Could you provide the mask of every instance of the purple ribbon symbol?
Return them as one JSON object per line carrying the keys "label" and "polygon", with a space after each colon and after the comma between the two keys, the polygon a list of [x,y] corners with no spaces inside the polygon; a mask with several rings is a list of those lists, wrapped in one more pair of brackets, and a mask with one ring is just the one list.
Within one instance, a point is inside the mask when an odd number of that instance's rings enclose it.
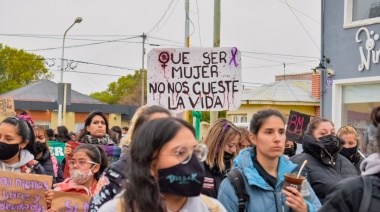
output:
{"label": "purple ribbon symbol", "polygon": [[233,47],[231,50],[232,57],[229,63],[230,66],[233,61],[236,68],[238,65],[236,61],[236,59],[237,51],[238,51],[236,47]]}

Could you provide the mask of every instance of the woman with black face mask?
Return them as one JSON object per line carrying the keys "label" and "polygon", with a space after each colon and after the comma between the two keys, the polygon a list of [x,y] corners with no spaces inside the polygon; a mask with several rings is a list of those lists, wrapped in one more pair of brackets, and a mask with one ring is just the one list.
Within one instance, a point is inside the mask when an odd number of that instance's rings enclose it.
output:
{"label": "woman with black face mask", "polygon": [[337,134],[338,137],[342,138],[345,142],[344,146],[340,152],[340,154],[347,158],[355,167],[359,175],[361,173],[360,169],[360,165],[364,159],[364,158],[359,152],[359,148],[358,150],[359,145],[360,137],[358,133],[354,127],[350,126],[344,126],[339,129],[339,130]]}
{"label": "woman with black face mask", "polygon": [[64,181],[62,168],[60,163],[55,156],[52,156],[47,145],[48,137],[44,128],[45,127],[43,127],[39,125],[35,125],[33,128],[35,136],[35,145],[36,155],[35,159],[42,165],[45,170],[47,176],[48,175],[53,176],[53,184],[61,182]]}
{"label": "woman with black face mask", "polygon": [[322,204],[330,188],[345,178],[357,175],[357,171],[350,161],[339,153],[342,149],[344,144],[344,140],[336,136],[335,135],[335,131],[333,123],[327,119],[319,118],[314,118],[309,124],[302,141],[303,153],[296,155],[291,158],[292,162],[300,166],[304,160],[308,161],[305,167],[307,174],[307,179],[310,183],[312,187]]}
{"label": "woman with black face mask", "polygon": [[289,158],[295,155],[297,150],[297,146],[296,142],[289,140],[287,140],[285,144],[284,155],[288,156],[288,158]]}
{"label": "woman with black face mask", "polygon": [[[35,138],[34,134],[33,129],[29,123],[21,118],[15,117],[9,117],[0,122],[0,171],[12,172],[19,173],[23,173],[40,174],[45,175],[45,170],[37,160],[35,160],[36,154],[34,143],[35,143]],[[53,194],[52,190],[49,190],[46,194],[45,199],[48,205],[52,202]]]}
{"label": "woman with black face mask", "polygon": [[202,193],[213,198],[217,198],[218,194],[218,190],[221,182],[224,178],[225,174],[231,170],[232,166],[232,162],[236,155],[237,149],[241,139],[241,133],[239,129],[231,122],[226,119],[218,119],[214,125],[210,127],[208,133],[202,142],[206,145],[209,151],[204,164],[205,172],[206,174],[203,186]]}
{"label": "woman with black face mask", "polygon": [[191,125],[181,119],[173,118],[160,118],[145,123],[134,133],[128,162],[127,163],[128,172],[127,176],[128,180],[124,186],[125,191],[118,195],[112,200],[101,206],[98,212],[121,211],[137,211],[141,212],[146,211],[163,212],[210,211],[210,208],[214,208],[218,211],[226,211],[222,205],[215,199],[200,195],[204,177],[204,170],[201,162],[204,160],[207,154],[207,149],[204,144],[198,144],[195,138],[195,130]]}

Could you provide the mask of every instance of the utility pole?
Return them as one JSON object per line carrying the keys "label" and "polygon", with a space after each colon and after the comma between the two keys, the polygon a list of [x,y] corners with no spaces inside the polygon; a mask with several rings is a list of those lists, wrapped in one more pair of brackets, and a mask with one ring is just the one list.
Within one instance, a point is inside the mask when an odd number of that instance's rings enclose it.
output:
{"label": "utility pole", "polygon": [[[190,5],[189,0],[185,0],[185,42],[184,40],[185,47],[190,47],[190,26],[189,9]],[[190,121],[189,118],[189,111],[186,111],[186,110],[182,112],[182,119],[183,119],[188,122]]]}
{"label": "utility pole", "polygon": [[[214,0],[214,30],[213,47],[220,47],[220,35],[221,9],[221,0]],[[218,111],[210,111],[210,125],[213,125],[216,121],[218,118]]]}
{"label": "utility pole", "polygon": [[144,87],[144,66],[145,50],[145,46],[146,34],[143,33],[142,36],[143,41],[142,42],[142,66],[141,73],[142,81],[142,85],[141,90],[142,88],[141,101],[141,106],[145,105],[144,104],[145,95],[144,90],[145,90]]}

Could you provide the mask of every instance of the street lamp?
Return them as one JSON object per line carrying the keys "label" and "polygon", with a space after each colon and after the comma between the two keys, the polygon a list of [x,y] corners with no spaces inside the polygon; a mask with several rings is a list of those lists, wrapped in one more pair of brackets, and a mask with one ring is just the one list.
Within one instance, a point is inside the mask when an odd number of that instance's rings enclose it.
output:
{"label": "street lamp", "polygon": [[[81,18],[83,17],[77,17],[74,22],[65,32],[63,38],[62,54],[61,61],[60,79],[60,83],[63,83],[63,77],[64,61],[64,57],[65,39],[66,35],[69,30],[77,23],[81,23],[83,19]],[[58,126],[61,126],[62,124],[62,106],[65,105],[67,103],[64,101],[63,105],[61,104],[59,104],[58,113]],[[64,92],[64,100],[67,100],[66,99],[66,92]]]}

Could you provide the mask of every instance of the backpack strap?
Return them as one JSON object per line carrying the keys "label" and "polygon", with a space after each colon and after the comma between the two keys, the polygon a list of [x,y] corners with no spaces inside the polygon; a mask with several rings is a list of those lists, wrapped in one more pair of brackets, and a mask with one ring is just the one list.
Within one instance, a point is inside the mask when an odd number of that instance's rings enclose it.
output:
{"label": "backpack strap", "polygon": [[203,194],[201,194],[200,197],[207,206],[210,212],[219,212],[221,211],[218,204],[215,203],[210,199],[211,198]]}
{"label": "backpack strap", "polygon": [[248,201],[249,197],[249,196],[245,189],[245,185],[244,180],[242,174],[239,170],[240,169],[235,168],[226,174],[227,178],[229,179],[235,190],[238,198],[238,204],[239,212],[244,212],[246,207],[246,202]]}
{"label": "backpack strap", "polygon": [[360,204],[360,212],[367,212],[369,208],[372,197],[372,187],[371,176],[363,176],[363,175],[361,176],[363,183],[363,191],[362,198]]}

